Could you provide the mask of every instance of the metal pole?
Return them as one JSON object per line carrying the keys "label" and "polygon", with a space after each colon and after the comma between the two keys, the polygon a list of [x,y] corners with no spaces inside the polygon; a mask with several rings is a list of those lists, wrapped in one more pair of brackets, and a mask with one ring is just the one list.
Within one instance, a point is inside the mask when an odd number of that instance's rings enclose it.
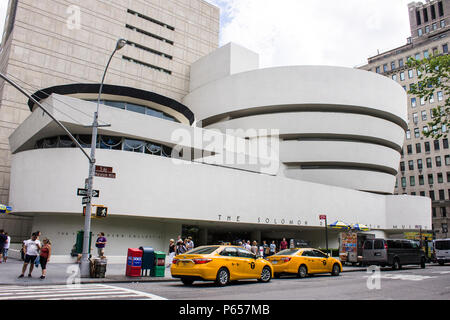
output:
{"label": "metal pole", "polygon": [[325,218],[325,229],[326,245],[326,252],[328,256],[328,238],[327,223],[327,218]]}
{"label": "metal pole", "polygon": [[83,251],[80,266],[80,276],[84,278],[90,277],[90,267],[89,254],[91,226],[92,197],[93,186],[93,182],[95,171],[95,164],[96,160],[95,158],[98,129],[98,117],[99,107],[104,80],[111,61],[115,53],[123,47],[126,43],[124,39],[119,39],[117,42],[116,47],[109,59],[104,71],[99,90],[96,112],[94,114],[91,145],[91,152],[88,177],[87,194],[88,199],[86,205],[86,209],[83,240]]}

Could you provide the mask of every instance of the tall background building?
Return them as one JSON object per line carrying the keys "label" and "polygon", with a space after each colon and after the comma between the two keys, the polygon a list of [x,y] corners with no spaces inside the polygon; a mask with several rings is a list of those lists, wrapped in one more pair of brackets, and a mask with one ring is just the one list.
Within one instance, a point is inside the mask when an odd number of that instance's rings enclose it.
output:
{"label": "tall background building", "polygon": [[[48,0],[10,0],[7,13],[0,51],[0,71],[15,81],[29,92],[33,93],[40,89],[70,83],[100,83],[105,66],[118,39],[125,38],[129,44],[115,55],[111,63],[105,83],[115,85],[126,86],[153,92],[178,101],[189,92],[189,79],[190,65],[199,58],[209,53],[218,47],[219,35],[219,9],[203,0],[169,0],[165,1],[153,0],[94,0],[88,1],[66,0],[62,1]],[[31,113],[25,97],[10,85],[0,80],[0,203],[8,204],[9,196],[11,155],[8,138],[11,134]],[[25,234],[29,231],[19,229],[27,224],[15,224],[12,216],[1,220],[1,226],[16,234]]]}
{"label": "tall background building", "polygon": [[[448,138],[434,140],[424,136],[423,131],[428,130],[428,123],[433,119],[432,109],[443,104],[447,96],[441,91],[437,90],[432,98],[428,101],[408,93],[408,126],[400,163],[400,167],[396,183],[395,194],[405,194],[430,197],[432,201],[432,212],[433,230],[437,238],[447,238],[450,209],[450,152]],[[436,1],[413,2],[408,5],[411,34],[405,45],[379,54],[368,59],[368,64],[361,67],[362,69],[374,72],[389,77],[400,84],[405,91],[409,91],[412,84],[417,84],[419,75],[416,69],[407,68],[407,60],[411,57],[419,60],[434,55],[448,55],[448,36],[449,26],[450,0]]]}

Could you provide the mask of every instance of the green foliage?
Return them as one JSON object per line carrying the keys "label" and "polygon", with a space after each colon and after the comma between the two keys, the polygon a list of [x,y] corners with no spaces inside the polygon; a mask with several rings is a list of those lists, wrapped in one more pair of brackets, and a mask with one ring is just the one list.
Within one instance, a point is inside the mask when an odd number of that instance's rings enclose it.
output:
{"label": "green foliage", "polygon": [[436,98],[436,93],[441,91],[443,95],[447,97],[444,101],[444,105],[439,105],[432,110],[433,117],[431,122],[428,123],[430,130],[422,132],[426,137],[430,137],[436,139],[443,137],[447,137],[447,131],[449,126],[450,104],[449,72],[450,58],[447,54],[442,55],[433,55],[428,58],[425,58],[421,60],[410,58],[407,63],[409,68],[415,68],[418,72],[419,83],[411,85],[409,93],[425,99],[426,102],[432,97]]}

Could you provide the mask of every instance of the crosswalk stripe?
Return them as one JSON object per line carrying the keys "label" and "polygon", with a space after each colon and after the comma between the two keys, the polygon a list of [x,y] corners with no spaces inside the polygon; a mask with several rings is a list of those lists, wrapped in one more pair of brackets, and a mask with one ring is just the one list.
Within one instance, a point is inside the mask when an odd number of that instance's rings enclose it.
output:
{"label": "crosswalk stripe", "polygon": [[0,286],[0,300],[8,300],[21,299],[25,300],[29,299],[44,300],[61,300],[100,299],[108,299],[129,298],[142,299],[165,300],[165,298],[155,295],[130,289],[126,288],[117,287],[101,284],[83,284],[81,285],[60,285],[38,286],[30,286],[26,287],[22,286]]}

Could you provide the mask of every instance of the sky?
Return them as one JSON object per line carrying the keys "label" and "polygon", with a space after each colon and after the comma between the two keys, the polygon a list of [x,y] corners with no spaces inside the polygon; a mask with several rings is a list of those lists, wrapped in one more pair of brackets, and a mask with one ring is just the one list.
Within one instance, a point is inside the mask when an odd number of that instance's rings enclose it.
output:
{"label": "sky", "polygon": [[[407,4],[413,0],[205,0],[221,8],[220,47],[232,41],[260,54],[260,67],[291,65],[330,65],[350,67],[365,64],[369,56],[377,55],[377,50],[383,52],[405,44],[410,35]],[[0,37],[3,32],[4,22],[8,0],[0,0]]]}
{"label": "sky", "polygon": [[352,67],[366,63],[368,57],[376,55],[378,50],[382,52],[406,44],[406,40],[410,35],[408,10],[407,6],[412,0],[273,0],[205,0],[221,8],[220,46],[234,42],[260,54],[260,67],[265,67],[289,65],[330,65]]}

